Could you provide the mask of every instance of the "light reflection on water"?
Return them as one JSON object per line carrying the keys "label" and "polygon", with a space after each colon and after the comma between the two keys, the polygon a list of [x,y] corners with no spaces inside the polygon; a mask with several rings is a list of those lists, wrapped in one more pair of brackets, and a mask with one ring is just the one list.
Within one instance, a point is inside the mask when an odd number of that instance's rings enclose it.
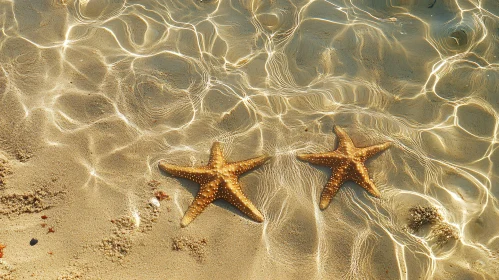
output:
{"label": "light reflection on water", "polygon": [[[179,220],[193,198],[181,181],[160,175],[156,165],[161,158],[180,165],[202,165],[214,140],[223,142],[226,155],[233,161],[265,153],[273,156],[272,162],[243,178],[246,193],[267,219],[249,231],[261,237],[256,253],[240,261],[262,267],[235,276],[257,279],[305,277],[344,279],[404,279],[461,277],[465,279],[498,276],[499,156],[499,62],[499,7],[496,1],[437,0],[432,8],[429,0],[355,1],[197,1],[52,0],[36,1],[0,1],[1,13],[0,97],[2,101],[2,138],[4,149],[34,141],[71,150],[75,161],[82,166],[84,188],[95,192],[108,187],[129,196],[131,188],[123,174],[146,181],[154,177],[167,182],[177,206],[174,219]],[[391,140],[395,146],[368,164],[369,171],[383,198],[374,199],[354,184],[345,184],[326,211],[318,210],[318,198],[329,173],[296,160],[296,153],[333,150],[335,141],[332,126],[337,124],[345,128],[359,147]],[[404,229],[410,208],[418,204],[436,206],[446,224],[456,229],[459,239],[437,246],[430,230],[413,233]],[[212,205],[194,223],[220,226],[217,235],[234,235],[234,231],[246,230],[246,224],[221,227],[238,219]],[[218,249],[212,254],[221,260],[233,258],[234,252]],[[139,218],[133,200],[122,199]],[[213,246],[225,248],[233,238]],[[208,269],[208,275],[217,275],[217,267]],[[218,224],[217,215],[228,217]],[[17,136],[28,130],[29,137]]]}

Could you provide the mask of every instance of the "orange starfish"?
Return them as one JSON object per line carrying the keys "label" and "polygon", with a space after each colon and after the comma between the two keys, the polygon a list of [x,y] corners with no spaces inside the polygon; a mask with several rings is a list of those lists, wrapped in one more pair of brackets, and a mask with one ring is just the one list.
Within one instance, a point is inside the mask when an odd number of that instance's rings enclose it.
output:
{"label": "orange starfish", "polygon": [[332,175],[326,184],[321,195],[320,208],[322,210],[326,209],[342,184],[346,181],[353,181],[362,187],[375,197],[381,197],[379,192],[370,178],[364,163],[369,158],[385,150],[390,147],[391,143],[389,142],[372,146],[360,148],[355,147],[351,139],[341,127],[335,125],[334,130],[339,139],[339,143],[337,149],[331,152],[314,154],[301,154],[297,156],[300,159],[315,164],[330,167],[332,170]]}
{"label": "orange starfish", "polygon": [[215,142],[212,147],[208,165],[200,167],[184,167],[172,165],[165,162],[160,162],[158,167],[162,170],[176,177],[188,179],[200,184],[200,189],[196,197],[186,212],[181,222],[181,226],[184,227],[190,223],[210,204],[215,200],[220,198],[226,200],[255,221],[260,222],[264,220],[263,216],[260,212],[247,198],[244,194],[238,181],[238,177],[244,173],[261,165],[269,158],[266,155],[243,161],[228,163],[223,156],[222,149],[220,143]]}

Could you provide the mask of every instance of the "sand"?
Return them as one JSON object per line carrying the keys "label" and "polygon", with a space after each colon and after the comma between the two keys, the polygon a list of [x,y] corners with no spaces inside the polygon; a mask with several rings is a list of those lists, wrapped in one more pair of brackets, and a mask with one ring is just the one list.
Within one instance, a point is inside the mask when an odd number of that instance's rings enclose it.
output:
{"label": "sand", "polygon": [[[26,0],[0,1],[0,262],[0,279],[492,279],[499,274],[498,204],[499,192],[499,32],[499,8],[494,1],[440,0],[435,1],[415,0],[370,1],[272,1]],[[210,148],[215,141],[221,142],[227,159],[234,162],[266,154],[272,157],[267,163],[239,178],[244,192],[265,217],[264,223],[256,223],[225,201],[216,201],[184,229],[179,223],[198,190],[197,183],[172,177],[158,170],[158,161],[185,166],[207,165]],[[346,182],[326,210],[319,210],[319,197],[331,171],[297,160],[296,154],[331,151],[337,146],[333,126],[341,125],[359,147],[391,141],[394,146],[365,164],[382,197],[374,198],[353,182]]]}

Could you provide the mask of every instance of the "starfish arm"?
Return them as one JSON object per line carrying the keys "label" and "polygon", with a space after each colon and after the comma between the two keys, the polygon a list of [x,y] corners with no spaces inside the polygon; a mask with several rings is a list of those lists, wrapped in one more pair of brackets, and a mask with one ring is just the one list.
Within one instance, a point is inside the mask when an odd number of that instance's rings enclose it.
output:
{"label": "starfish arm", "polygon": [[220,198],[224,199],[237,208],[243,213],[248,216],[252,219],[257,222],[263,222],[264,218],[261,213],[243,193],[239,184],[236,180],[232,180],[228,182],[225,182],[224,187],[220,190],[219,195],[220,193]]}
{"label": "starfish arm", "polygon": [[160,169],[172,175],[173,176],[188,179],[201,184],[205,182],[210,179],[210,172],[208,169],[201,167],[195,168],[197,167],[186,167],[169,164],[163,161],[161,161],[158,165]]}
{"label": "starfish arm", "polygon": [[298,159],[314,164],[324,166],[330,166],[337,161],[337,157],[331,156],[335,153],[333,151],[332,153],[306,154],[298,154],[297,157]]}
{"label": "starfish arm", "polygon": [[220,184],[220,180],[214,180],[206,184],[201,185],[199,191],[194,200],[189,207],[181,221],[181,226],[185,227],[189,224],[210,204],[217,198],[216,193]]}
{"label": "starfish arm", "polygon": [[359,152],[356,153],[360,157],[361,161],[364,161],[373,156],[384,151],[389,148],[392,144],[391,142],[387,142],[380,144],[362,148],[359,148]]}
{"label": "starfish arm", "polygon": [[345,151],[354,147],[353,141],[351,139],[343,129],[337,125],[334,126],[334,131],[338,138],[339,139],[338,144],[338,150]]}
{"label": "starfish arm", "polygon": [[361,163],[357,163],[355,167],[355,169],[356,173],[350,178],[352,180],[366,190],[372,195],[375,197],[379,198],[381,194],[380,193],[370,178],[367,170],[365,166]]}
{"label": "starfish arm", "polygon": [[220,142],[217,142],[213,143],[211,150],[209,162],[208,164],[211,166],[216,165],[220,165],[224,163],[225,163],[225,161],[223,157],[223,151]]}
{"label": "starfish arm", "polygon": [[267,161],[270,157],[266,156],[261,156],[255,158],[241,161],[235,162],[229,164],[229,170],[230,170],[237,176],[249,171],[260,166]]}
{"label": "starfish arm", "polygon": [[344,179],[345,171],[342,169],[338,170],[333,170],[333,173],[324,187],[324,188],[321,194],[321,198],[320,203],[319,205],[321,210],[322,210],[326,209],[329,205],[332,199],[336,194],[338,191],[340,187],[344,182]]}

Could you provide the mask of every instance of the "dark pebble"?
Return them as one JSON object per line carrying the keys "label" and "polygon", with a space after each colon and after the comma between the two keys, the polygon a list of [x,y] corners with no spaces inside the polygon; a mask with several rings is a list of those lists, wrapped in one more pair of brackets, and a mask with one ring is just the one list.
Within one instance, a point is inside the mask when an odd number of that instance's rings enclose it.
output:
{"label": "dark pebble", "polygon": [[38,242],[38,240],[34,238],[32,238],[30,242],[30,245],[33,246],[37,244]]}

